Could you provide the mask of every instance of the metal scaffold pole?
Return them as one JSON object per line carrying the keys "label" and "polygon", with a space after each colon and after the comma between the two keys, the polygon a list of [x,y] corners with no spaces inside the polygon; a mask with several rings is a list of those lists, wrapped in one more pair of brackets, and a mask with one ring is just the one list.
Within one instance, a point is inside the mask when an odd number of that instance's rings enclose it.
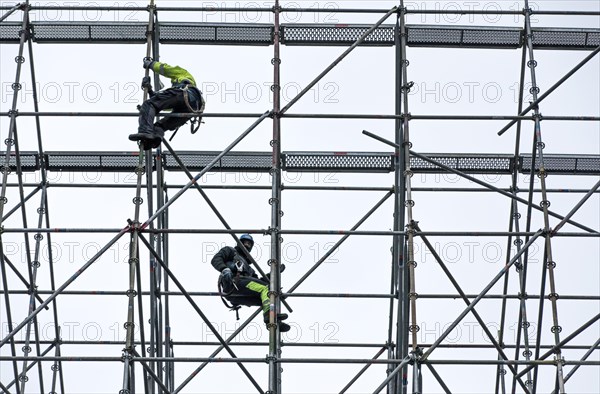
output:
{"label": "metal scaffold pole", "polygon": [[[104,377],[122,394],[172,394],[242,385],[242,391],[275,394],[300,390],[295,373],[314,367],[343,393],[375,388],[374,393],[397,394],[464,391],[466,387],[497,394],[566,393],[599,368],[600,339],[595,333],[600,317],[593,307],[600,299],[595,282],[575,276],[595,273],[593,249],[600,239],[596,206],[600,192],[600,181],[580,182],[600,175],[600,157],[590,143],[573,155],[555,144],[548,153],[544,144],[557,143],[548,126],[544,142],[540,126],[577,125],[569,136],[596,141],[599,113],[568,114],[568,105],[542,117],[539,105],[551,95],[569,98],[571,83],[590,82],[581,70],[597,67],[600,29],[588,21],[600,15],[592,5],[581,10],[539,11],[527,0],[521,10],[435,9],[398,0],[392,9],[362,8],[292,7],[275,0],[268,7],[218,6],[156,6],[153,0],[146,6],[33,6],[25,2],[0,8],[0,43],[6,65],[5,44],[15,44],[16,77],[4,82],[8,104],[1,114],[6,147],[3,157],[0,205],[0,394],[69,393],[71,380],[88,379],[75,368],[109,366],[115,370]],[[161,46],[176,44],[187,49],[183,55],[204,62],[217,52],[228,67],[241,46],[263,47],[273,80],[268,82],[273,108],[259,114],[252,105],[230,112],[228,81],[216,73],[201,86],[206,95],[222,93],[221,112],[200,114],[215,121],[200,141],[171,146],[166,140],[154,151],[117,152],[91,151],[45,151],[40,120],[44,118],[44,136],[58,135],[51,145],[80,126],[70,122],[123,120],[123,127],[139,116],[138,112],[87,111],[59,102],[40,111],[46,80],[35,78],[33,44],[82,46],[134,44],[130,48],[146,46],[145,59],[160,60]],[[515,91],[516,114],[495,114],[471,104],[462,115],[460,99],[446,114],[435,114],[427,84],[433,73],[418,62],[431,62],[436,50],[461,52],[492,50],[511,54],[495,68],[520,60],[520,76]],[[242,254],[269,283],[269,308],[257,308],[231,331],[215,310],[221,293],[186,275],[206,274],[195,255],[200,240],[205,263],[205,241],[230,236],[240,248],[239,233],[268,235],[268,276],[243,247]],[[340,341],[293,341],[281,331],[280,314],[295,297],[298,304],[325,300],[347,319],[354,301],[378,320],[354,319],[339,329]],[[66,332],[62,324],[78,302],[93,304],[127,296],[126,337],[92,340],[83,333]],[[293,228],[283,226],[283,196],[288,191],[324,193],[341,209],[352,206],[343,223],[328,226],[324,219],[338,219],[338,211],[312,219],[310,208],[289,215]],[[100,204],[81,203],[75,193],[103,194],[108,191],[133,192],[134,211],[125,228],[107,221],[87,224],[89,210],[111,209],[104,198]],[[374,252],[369,273],[384,278],[356,290],[363,279],[333,282],[334,287],[315,288],[315,271],[339,268],[326,265],[338,251],[344,264],[367,270],[362,253]],[[267,225],[244,221],[242,229],[219,207],[247,192],[269,200]],[[127,276],[119,275],[116,290],[85,278],[67,290],[97,260],[126,250]],[[566,50],[574,65],[540,94],[536,59],[542,51]],[[330,78],[347,78],[360,93],[352,96],[353,111],[320,104],[316,98]],[[89,238],[94,242],[108,235],[112,239],[71,272],[65,272],[63,242]],[[385,152],[341,151],[355,142],[356,131],[380,125],[390,140],[362,131],[393,148]],[[508,144],[509,153],[485,153],[481,145],[465,145],[497,131],[494,121],[500,124],[499,136],[515,127],[515,141]],[[327,240],[325,252],[293,261],[285,249],[301,238]],[[260,152],[233,150],[269,116],[273,123]],[[59,176],[93,171],[102,175],[133,172],[137,181],[91,182]],[[334,76],[330,72],[345,60],[378,52],[359,82],[349,65]],[[342,181],[323,185],[288,182],[287,174],[341,174]],[[179,216],[189,202],[181,196],[193,187],[201,197],[200,222]],[[229,126],[248,118],[254,122],[222,150],[200,151],[226,139]],[[44,20],[45,12],[69,10],[71,16],[96,10],[100,21]],[[246,172],[271,178],[254,183],[219,181],[204,175]],[[534,19],[544,14],[545,20],[581,16],[586,27],[545,27]],[[444,242],[469,247],[469,266],[463,267],[444,252]],[[82,225],[59,209],[50,223],[51,202],[80,204]],[[440,24],[442,16],[485,19],[484,27]],[[485,243],[499,245],[497,267],[485,253],[482,261],[470,253]],[[311,69],[318,75],[288,98],[287,84]],[[283,151],[282,124],[288,124],[286,146],[326,147],[332,151]],[[24,45],[28,45],[32,88],[23,84]],[[569,309],[561,317],[567,334],[559,324],[558,305],[576,305],[582,312],[573,319]],[[575,294],[557,294],[566,278],[580,280]],[[558,271],[556,261],[567,252],[579,266]],[[532,123],[532,142],[523,153],[524,120]],[[182,304],[191,310],[194,327],[182,329]],[[267,324],[268,340],[247,338],[260,318],[259,334]],[[490,25],[487,16],[515,18],[512,26]],[[288,113],[303,97],[306,105],[320,113]],[[577,100],[588,108],[598,92],[589,88]],[[243,382],[226,379],[213,383],[222,370],[233,370]],[[480,209],[491,218],[506,214],[502,228],[477,215]],[[229,20],[252,12],[269,22]],[[308,54],[315,56],[306,65],[281,62]],[[198,113],[165,113],[161,117],[199,117]],[[446,153],[425,153],[432,145],[447,148]],[[408,79],[409,54],[413,67],[415,83]],[[368,340],[343,341],[359,332]],[[161,86],[159,73],[153,73],[155,91]],[[460,333],[462,324],[469,327],[469,341]],[[568,243],[584,245],[575,251],[565,251]],[[455,153],[454,146],[462,146],[473,153]],[[361,210],[370,195],[379,200]],[[306,54],[296,47],[321,47]],[[285,212],[298,208],[291,197]],[[449,62],[440,66],[444,73],[453,69]],[[252,77],[256,77],[250,63],[244,68]],[[304,293],[296,291],[311,276]],[[113,22],[103,12],[117,12]],[[176,15],[175,21],[163,20],[163,15]],[[314,91],[316,106],[306,100]],[[134,22],[135,13],[149,19]],[[169,240],[179,247],[169,253]],[[385,82],[365,88],[371,80]],[[531,271],[540,260],[540,272]],[[263,129],[253,135],[264,139]]]}
{"label": "metal scaffold pole", "polygon": [[[11,171],[11,163],[10,163],[12,147],[15,141],[17,124],[16,120],[18,112],[17,106],[19,93],[22,87],[21,82],[21,77],[22,65],[25,61],[23,54],[25,45],[29,38],[29,3],[27,0],[23,7],[23,17],[19,34],[19,47],[18,54],[15,60],[17,64],[15,80],[12,86],[13,93],[11,109],[9,112],[10,120],[8,136],[5,141],[7,147],[2,168],[2,186],[0,194],[0,226],[2,226],[2,221],[5,205],[9,202],[6,196],[8,177]],[[16,393],[21,394],[24,390],[27,379],[26,373],[26,365],[23,366],[23,373],[19,375],[17,362],[13,360],[12,364]],[[2,285],[4,289],[8,289],[7,273],[5,259],[4,240],[1,232],[0,234],[0,271],[2,275]],[[10,298],[6,292],[5,293],[5,312],[9,331],[14,331]],[[34,286],[32,267],[28,264],[29,282],[29,286]],[[13,336],[10,340],[10,349],[12,356],[16,356],[16,350]],[[29,353],[29,349],[23,348],[25,354]],[[31,325],[28,323],[28,333]]]}
{"label": "metal scaffold pole", "polygon": [[[402,236],[393,237],[392,259],[393,267],[396,271],[394,275],[396,283],[397,310],[396,337],[396,359],[401,360],[408,356],[409,309],[409,279],[407,261],[406,237]],[[403,231],[406,225],[406,165],[409,160],[406,155],[406,150],[402,148],[407,137],[408,125],[408,120],[405,116],[395,121],[396,132],[395,143],[399,146],[395,147],[395,180],[394,231]],[[408,114],[408,75],[407,71],[408,63],[406,49],[406,32],[405,28],[406,16],[406,10],[403,0],[401,0],[395,27],[396,56],[395,60],[396,78],[396,115]],[[405,366],[401,372],[397,374],[395,379],[390,382],[388,393],[406,394],[408,389],[407,367]],[[391,365],[388,374],[393,371],[395,366]]]}
{"label": "metal scaffold pole", "polygon": [[[543,151],[545,144],[543,143],[541,129],[541,115],[537,104],[533,109],[534,115],[534,131],[533,146],[539,158],[539,168],[537,174],[540,180],[541,194],[542,199],[540,205],[543,210],[543,215],[544,225],[543,230],[545,239],[544,258],[544,263],[547,269],[550,291],[548,295],[551,305],[553,326],[552,324],[551,330],[556,344],[556,386],[555,390],[561,394],[565,393],[563,370],[563,360],[561,348],[559,348],[561,327],[558,320],[557,300],[559,296],[556,290],[555,276],[554,271],[556,264],[553,258],[552,247],[552,231],[549,220],[549,210],[550,202],[547,198],[546,185],[546,172]],[[531,28],[531,10],[529,6],[528,0],[525,0],[525,28],[530,70],[532,87],[530,89],[534,102],[539,102],[538,94],[540,90],[537,82],[535,70],[537,63],[534,58],[533,43],[533,34]],[[542,321],[538,321],[540,326]]]}
{"label": "metal scaffold pole", "polygon": [[281,62],[280,55],[280,9],[279,0],[275,0],[273,9],[274,17],[274,49],[272,62],[273,66],[273,137],[271,141],[272,151],[272,167],[270,172],[272,184],[271,197],[268,202],[271,206],[270,241],[271,246],[269,263],[270,267],[270,285],[269,289],[270,309],[268,317],[269,341],[269,350],[267,358],[269,367],[268,394],[282,394],[281,367],[278,360],[281,356],[281,334],[279,329],[278,318],[281,306],[281,246],[282,240],[280,235],[282,210],[281,175],[281,120],[280,116],[281,102],[280,69]]}
{"label": "metal scaffold pole", "polygon": [[[136,169],[137,182],[136,195],[133,201],[135,207],[133,220],[129,220],[130,231],[129,256],[128,262],[129,266],[129,287],[126,293],[128,298],[128,305],[127,320],[124,326],[126,330],[126,339],[123,351],[124,370],[123,375],[123,393],[135,393],[135,367],[133,359],[136,354],[135,347],[135,324],[134,319],[135,297],[138,296],[138,303],[140,323],[140,330],[143,345],[145,341],[143,332],[143,313],[140,301],[141,295],[139,295],[141,282],[139,275],[140,267],[139,232],[141,228],[140,223],[140,208],[143,201],[142,196],[142,178],[145,172],[148,175],[146,179],[147,185],[152,185],[152,155],[150,150],[144,152],[144,144],[140,142],[139,146],[138,165]],[[148,21],[146,37],[146,59],[152,55],[152,48],[154,25],[154,0],[150,0],[148,11]],[[144,369],[144,383],[145,389],[147,392],[149,383],[146,372],[154,373],[152,365],[149,369]],[[152,210],[152,189],[150,186],[148,196],[148,208]],[[144,88],[144,102],[148,97],[148,89]],[[151,341],[150,345],[152,353],[157,345]],[[145,70],[145,76],[149,77],[149,69]],[[144,348],[141,354],[145,354]]]}

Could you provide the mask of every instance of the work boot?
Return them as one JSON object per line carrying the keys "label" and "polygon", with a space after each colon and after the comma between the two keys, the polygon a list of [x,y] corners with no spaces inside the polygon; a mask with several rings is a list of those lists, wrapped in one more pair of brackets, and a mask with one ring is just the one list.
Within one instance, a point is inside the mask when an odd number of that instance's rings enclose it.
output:
{"label": "work boot", "polygon": [[162,137],[157,133],[139,132],[134,134],[130,134],[128,138],[132,141],[142,141],[145,150],[156,148],[160,145],[162,141]]}
{"label": "work boot", "polygon": [[[282,332],[286,332],[290,331],[291,328],[290,325],[280,321],[279,323],[278,321],[279,331]],[[266,327],[268,331],[270,329],[269,324],[270,323],[266,323]]]}
{"label": "work boot", "polygon": [[[287,324],[282,322],[282,321],[287,319],[288,318],[288,314],[284,313],[279,313],[277,316],[277,323],[279,327],[280,332],[287,332],[292,328]],[[265,313],[263,316],[265,324],[266,324],[267,330],[269,330],[269,313]]]}
{"label": "work boot", "polygon": [[[280,321],[286,320],[288,318],[288,314],[284,313],[279,313],[277,316],[277,320]],[[268,324],[270,320],[269,317],[269,313],[265,313],[263,314],[264,322]]]}

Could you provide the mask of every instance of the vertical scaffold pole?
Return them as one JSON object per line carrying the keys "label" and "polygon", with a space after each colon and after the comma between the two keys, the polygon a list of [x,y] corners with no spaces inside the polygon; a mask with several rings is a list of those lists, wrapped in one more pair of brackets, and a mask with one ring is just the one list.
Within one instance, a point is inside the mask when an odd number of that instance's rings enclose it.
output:
{"label": "vertical scaffold pole", "polygon": [[[162,321],[160,291],[162,270],[153,255],[149,255],[150,319],[150,334],[149,357],[163,357],[162,346]],[[154,213],[153,189],[153,163],[157,164],[157,184],[160,184],[159,165],[161,154],[161,145],[156,150],[156,162],[151,154],[146,155],[146,180],[148,204],[147,203],[149,217]],[[152,1],[148,7],[149,17],[147,36],[147,50],[146,57],[159,60],[157,35],[155,27],[156,23],[156,10]],[[159,380],[166,383],[163,377],[163,366],[161,361],[149,363],[151,371],[157,375]],[[162,234],[151,234],[149,237],[152,247],[161,255],[160,243],[162,239]],[[150,376],[146,376],[146,379],[151,385],[149,393],[154,394],[158,387],[152,381]],[[154,84],[157,88],[160,83],[160,76],[154,73]],[[157,217],[157,224],[159,228],[162,228],[163,213]],[[158,207],[162,206],[159,202],[160,191],[157,187],[157,201]],[[154,230],[154,222],[149,222],[149,228]],[[149,71],[148,69],[145,76],[149,76]],[[162,389],[158,388],[159,393],[162,393]],[[142,349],[143,353],[147,350]],[[145,90],[144,94],[148,94]]]}
{"label": "vertical scaffold pole", "polygon": [[[38,148],[38,152],[40,159],[41,188],[44,196],[40,209],[41,214],[45,215],[45,224],[46,228],[50,228],[50,217],[48,199],[48,185],[47,172],[45,164],[45,158],[42,140],[40,117],[36,115],[35,119]],[[33,51],[32,40],[28,40],[28,49],[30,61],[30,67],[32,87],[32,95],[35,113],[39,113],[39,103]],[[50,392],[57,392],[57,383],[60,387],[60,392],[65,392],[62,368],[62,361],[56,360],[51,367],[52,375]],[[61,357],[61,334],[58,315],[58,308],[55,299],[52,304],[54,327],[54,336],[55,356]],[[48,255],[48,265],[50,277],[50,284],[52,292],[56,290],[54,270],[54,262],[51,233],[47,233],[46,240]]]}
{"label": "vertical scaffold pole", "polygon": [[[402,84],[400,88],[402,94],[404,115],[402,119],[403,138],[401,148],[396,151],[403,151],[402,159],[404,160],[403,175],[405,188],[404,192],[405,196],[404,205],[406,209],[406,264],[408,268],[408,289],[406,289],[406,280],[402,278],[406,290],[402,297],[403,302],[411,304],[401,308],[403,315],[401,319],[404,327],[410,322],[407,328],[411,336],[411,340],[413,368],[413,394],[421,393],[420,382],[421,368],[420,359],[421,353],[418,344],[417,334],[419,327],[417,323],[416,302],[417,295],[415,285],[415,269],[417,265],[414,254],[414,237],[415,231],[413,213],[414,200],[412,200],[411,183],[412,174],[410,162],[410,149],[412,145],[410,141],[409,128],[408,94],[411,85],[408,81],[407,73],[406,46],[406,30],[405,21],[406,11],[403,0],[401,0],[400,15],[400,35],[402,71]],[[406,344],[409,335],[402,339]],[[402,376],[406,376],[404,370]],[[406,356],[402,353],[401,357]]]}
{"label": "vertical scaffold pole", "polygon": [[282,213],[281,204],[281,127],[280,74],[280,16],[281,8],[278,0],[276,0],[273,8],[274,18],[274,55],[272,60],[273,68],[273,137],[271,142],[272,148],[272,166],[271,170],[272,184],[272,193],[269,202],[271,206],[271,248],[269,264],[270,268],[270,290],[269,294],[270,302],[269,321],[268,325],[269,331],[269,350],[268,357],[269,373],[268,394],[281,394],[281,367],[277,361],[281,354],[281,339],[277,317],[279,313],[281,304],[280,295],[281,240],[279,232],[281,228],[281,217]]}
{"label": "vertical scaffold pole", "polygon": [[[25,44],[29,38],[28,30],[29,16],[29,1],[26,1],[23,8],[23,18],[21,28],[19,32],[20,37],[18,55],[15,59],[16,64],[17,62],[15,81],[12,85],[13,93],[13,98],[11,108],[9,112],[10,122],[8,135],[5,141],[7,146],[6,150],[4,163],[1,168],[2,174],[2,185],[0,195],[0,226],[2,226],[2,220],[4,208],[8,201],[6,193],[8,178],[11,171],[10,168],[11,150],[13,138],[16,128],[16,118],[18,113],[17,109],[18,93],[21,88],[20,82],[22,65],[25,60],[23,53]],[[4,243],[1,231],[0,233],[0,269],[2,276],[2,284],[5,296],[5,312],[9,331],[13,331],[12,317],[5,262]],[[15,382],[25,381],[26,376],[19,376],[17,363],[16,360],[12,362]],[[10,342],[11,354],[14,358],[16,353],[14,338],[11,337]],[[22,390],[18,383],[15,385],[17,394],[21,394]],[[29,267],[29,272],[31,278],[31,267]]]}
{"label": "vertical scaffold pole", "polygon": [[[409,308],[408,299],[408,274],[406,262],[405,236],[393,236],[393,263],[397,271],[396,282],[396,296],[398,302],[396,336],[396,359],[403,360],[408,354],[408,331],[409,327],[408,312]],[[402,147],[405,140],[405,119],[396,119],[395,128],[395,142],[398,146],[395,149],[395,194],[394,231],[403,231],[406,224],[405,208],[406,204],[406,152]],[[405,12],[404,1],[400,0],[400,11],[397,16],[395,30],[396,66],[396,115],[408,112],[408,92],[403,88],[407,83],[407,70],[408,62],[406,58]],[[405,366],[388,387],[388,393],[407,394],[407,367]],[[394,370],[395,366],[390,366],[388,374]]]}
{"label": "vertical scaffold pole", "polygon": [[[556,362],[556,391],[561,394],[565,393],[563,370],[563,362],[560,344],[560,333],[562,329],[559,324],[558,317],[557,303],[558,295],[555,284],[554,271],[556,264],[553,260],[551,237],[551,230],[549,222],[549,215],[548,210],[550,203],[547,197],[546,179],[547,174],[545,169],[543,152],[544,146],[541,133],[541,115],[539,111],[539,106],[534,106],[534,147],[536,148],[539,159],[539,165],[538,176],[540,180],[540,185],[542,197],[540,204],[543,210],[544,226],[543,231],[545,239],[545,264],[548,271],[548,278],[550,289],[548,296],[551,302],[552,316],[553,325],[550,330],[554,336],[556,348],[555,352]],[[531,26],[531,17],[532,11],[529,7],[529,1],[525,0],[525,12],[526,42],[528,50],[532,86],[530,91],[532,95],[534,102],[538,101],[539,88],[537,84],[535,71],[536,65],[533,50],[533,36]]]}
{"label": "vertical scaffold pole", "polygon": [[[123,394],[133,394],[135,391],[134,367],[132,360],[135,353],[134,331],[135,326],[134,319],[134,299],[137,294],[135,289],[137,276],[135,271],[139,269],[139,231],[141,228],[139,219],[140,215],[140,207],[143,202],[141,195],[142,183],[142,178],[145,171],[152,172],[152,161],[147,159],[146,166],[144,170],[144,158],[146,155],[151,157],[151,151],[145,152],[143,148],[143,143],[139,143],[139,156],[138,165],[135,170],[137,175],[136,196],[133,201],[135,206],[134,219],[129,221],[131,234],[129,248],[129,287],[127,291],[128,301],[128,305],[127,320],[125,324],[126,334],[126,343],[123,352],[124,369],[123,378]],[[150,0],[150,4],[148,8],[149,18],[147,33],[147,46],[146,57],[150,57],[152,48],[152,32],[154,29],[154,0]],[[144,102],[148,97],[148,90],[145,88],[143,98]],[[149,71],[147,68],[144,75],[149,77]]]}

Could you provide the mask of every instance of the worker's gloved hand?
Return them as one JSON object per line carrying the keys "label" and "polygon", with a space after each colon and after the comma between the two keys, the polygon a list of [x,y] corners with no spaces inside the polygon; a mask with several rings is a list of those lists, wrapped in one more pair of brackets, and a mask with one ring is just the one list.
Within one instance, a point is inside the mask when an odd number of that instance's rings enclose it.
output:
{"label": "worker's gloved hand", "polygon": [[146,76],[142,79],[141,88],[144,89],[148,89],[150,92],[152,89],[151,80],[150,76]]}
{"label": "worker's gloved hand", "polygon": [[230,268],[225,268],[221,273],[219,280],[220,283],[223,290],[223,292],[228,293],[232,292],[234,288],[233,278],[233,274]]}
{"label": "worker's gloved hand", "polygon": [[151,69],[155,62],[153,59],[149,58],[144,58],[143,63],[143,68],[146,69]]}
{"label": "worker's gloved hand", "polygon": [[233,280],[233,274],[230,268],[225,268],[221,273],[224,278],[226,278],[231,281]]}

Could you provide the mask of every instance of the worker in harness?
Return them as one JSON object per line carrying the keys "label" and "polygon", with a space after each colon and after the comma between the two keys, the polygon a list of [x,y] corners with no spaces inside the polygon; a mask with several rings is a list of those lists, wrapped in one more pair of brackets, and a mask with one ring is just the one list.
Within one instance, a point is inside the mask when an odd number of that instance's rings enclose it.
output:
{"label": "worker in harness", "polygon": [[[245,253],[239,246],[233,247],[226,246],[216,253],[211,262],[214,268],[220,272],[219,281],[219,288],[222,294],[231,304],[231,306],[224,301],[225,305],[232,309],[237,311],[241,305],[262,307],[264,322],[268,324],[269,320],[270,303],[269,296],[269,285],[267,281],[259,279],[247,258]],[[240,242],[249,254],[254,244],[252,236],[248,234],[243,234],[240,238]],[[286,332],[290,330],[290,326],[280,321],[287,319],[288,315],[284,313],[279,313],[277,320],[279,326],[280,332]]]}
{"label": "worker in harness", "polygon": [[[161,111],[171,109],[173,113],[192,113],[201,114],[204,110],[205,103],[201,92],[197,88],[193,76],[186,70],[178,66],[172,66],[148,58],[144,58],[143,67],[171,79],[172,87],[156,92],[152,90],[149,75],[142,80],[142,88],[147,88],[150,96],[140,107],[139,126],[137,133],[129,135],[129,139],[133,141],[142,141],[145,150],[159,147],[166,130],[176,130],[187,122],[192,117],[165,117],[154,123],[155,116]],[[197,121],[191,120],[199,126],[201,121],[201,116]],[[198,130],[196,126],[195,131],[192,123],[192,134]]]}

